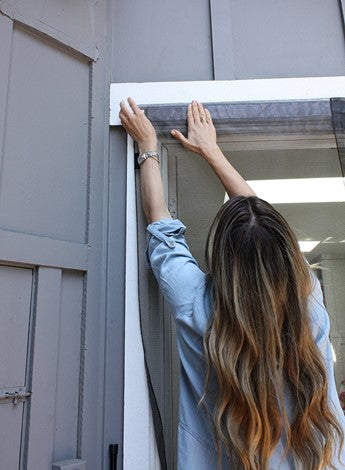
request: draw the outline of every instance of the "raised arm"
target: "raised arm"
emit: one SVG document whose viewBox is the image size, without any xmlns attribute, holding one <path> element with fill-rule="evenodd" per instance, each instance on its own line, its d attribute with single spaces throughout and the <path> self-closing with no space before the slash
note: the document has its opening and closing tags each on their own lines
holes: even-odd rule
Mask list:
<svg viewBox="0 0 345 470">
<path fill-rule="evenodd" d="M 246 182 L 226 158 L 217 144 L 216 139 L 216 131 L 210 114 L 208 110 L 204 108 L 202 104 L 194 100 L 188 107 L 187 115 L 188 131 L 188 136 L 187 138 L 180 132 L 174 129 L 170 132 L 175 138 L 181 142 L 184 147 L 192 151 L 201 155 L 211 167 L 218 177 L 223 185 L 229 197 L 238 195 L 249 196 L 256 195 L 252 188 Z"/>
<path fill-rule="evenodd" d="M 171 218 L 164 197 L 163 185 L 160 172 L 159 163 L 153 158 L 148 158 L 141 164 L 140 171 L 141 191 L 143 208 L 148 224 L 164 218 Z M 149 151 L 157 151 L 157 139 L 155 130 L 149 119 L 145 115 L 144 110 L 140 109 L 132 99 L 128 97 L 128 102 L 132 110 L 128 109 L 123 100 L 120 104 L 120 111 L 119 116 L 125 129 L 138 144 L 140 154 Z"/>
<path fill-rule="evenodd" d="M 171 307 L 171 311 L 176 319 L 183 312 L 186 306 L 193 302 L 196 290 L 204 280 L 204 275 L 190 251 L 185 239 L 184 234 L 186 228 L 181 221 L 172 219 L 164 199 L 163 186 L 158 162 L 153 158 L 148 158 L 141 165 L 140 173 L 142 201 L 143 207 L 148 223 L 147 230 L 149 234 L 146 247 L 146 255 L 155 276 L 162 292 Z M 128 102 L 132 110 L 128 109 L 124 102 L 121 102 L 120 118 L 125 129 L 138 144 L 140 153 L 157 149 L 157 140 L 156 133 L 150 121 L 132 99 L 128 98 Z"/>
</svg>

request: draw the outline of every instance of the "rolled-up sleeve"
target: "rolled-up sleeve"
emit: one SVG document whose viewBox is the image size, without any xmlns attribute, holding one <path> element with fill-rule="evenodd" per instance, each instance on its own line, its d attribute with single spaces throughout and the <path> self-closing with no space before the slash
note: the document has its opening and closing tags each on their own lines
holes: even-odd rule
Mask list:
<svg viewBox="0 0 345 470">
<path fill-rule="evenodd" d="M 192 255 L 186 242 L 184 235 L 186 228 L 184 224 L 178 219 L 162 219 L 147 225 L 147 234 L 146 257 L 148 265 L 151 267 L 163 295 L 169 304 L 175 317 L 183 312 L 184 307 L 193 303 L 197 289 L 204 280 L 205 276 Z"/>
</svg>

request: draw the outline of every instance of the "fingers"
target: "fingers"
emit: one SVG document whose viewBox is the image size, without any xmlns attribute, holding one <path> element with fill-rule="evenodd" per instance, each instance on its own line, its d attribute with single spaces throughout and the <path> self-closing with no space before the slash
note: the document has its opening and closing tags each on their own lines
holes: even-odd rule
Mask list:
<svg viewBox="0 0 345 470">
<path fill-rule="evenodd" d="M 199 113 L 199 118 L 201 122 L 205 122 L 206 121 L 206 117 L 205 112 L 203 106 L 200 102 L 197 102 L 198 109 Z"/>
<path fill-rule="evenodd" d="M 119 116 L 121 117 L 120 115 L 127 117 L 128 115 L 128 109 L 123 100 L 120 103 L 120 111 Z"/>
<path fill-rule="evenodd" d="M 196 101 L 193 101 L 191 106 L 192 108 L 192 113 L 194 121 L 194 124 L 196 124 L 200 122 L 200 117 L 199 112 L 198 105 Z"/>
<path fill-rule="evenodd" d="M 205 112 L 206 120 L 207 123 L 212 123 L 212 118 L 210 113 L 208 109 L 205 108 Z"/>
<path fill-rule="evenodd" d="M 188 127 L 194 125 L 194 119 L 192 111 L 192 104 L 189 104 L 187 110 L 187 121 Z"/>
<path fill-rule="evenodd" d="M 143 112 L 144 111 L 140 109 L 135 102 L 131 97 L 128 97 L 128 102 L 130 106 L 134 113 L 135 114 L 137 115 Z"/>
<path fill-rule="evenodd" d="M 123 112 L 121 111 L 119 114 L 119 115 L 121 122 L 124 126 L 128 126 L 129 122 L 129 121 Z"/>
<path fill-rule="evenodd" d="M 188 139 L 180 132 L 174 129 L 174 130 L 171 131 L 172 136 L 181 143 L 185 146 L 188 146 L 189 144 Z"/>
<path fill-rule="evenodd" d="M 127 107 L 124 102 L 125 101 L 121 101 L 120 104 L 120 108 L 119 117 L 123 126 L 128 126 L 130 117 L 129 115 L 129 111 Z"/>
<path fill-rule="evenodd" d="M 135 115 L 139 115 L 143 113 L 144 113 L 144 111 L 138 107 L 134 100 L 132 98 L 128 97 L 127 99 L 131 109 L 133 112 L 133 114 L 123 100 L 120 102 L 120 113 L 128 119 L 129 119 Z"/>
<path fill-rule="evenodd" d="M 130 111 L 128 107 L 123 100 L 120 103 L 120 109 L 119 116 L 123 123 L 128 124 L 129 124 L 130 120 L 134 117 L 134 114 Z"/>
<path fill-rule="evenodd" d="M 193 121 L 189 117 L 188 124 L 188 125 L 193 124 L 197 124 L 205 122 L 210 122 L 207 119 L 206 111 L 203 106 L 203 105 L 198 101 L 193 100 L 191 105 L 188 106 L 187 117 L 190 116 L 192 117 Z"/>
</svg>

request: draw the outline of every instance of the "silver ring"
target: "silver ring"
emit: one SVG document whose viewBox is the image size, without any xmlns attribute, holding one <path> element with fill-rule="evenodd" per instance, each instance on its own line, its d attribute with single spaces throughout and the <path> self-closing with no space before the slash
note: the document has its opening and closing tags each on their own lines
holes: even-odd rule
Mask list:
<svg viewBox="0 0 345 470">
<path fill-rule="evenodd" d="M 200 119 L 201 122 L 204 122 L 205 121 L 205 117 L 203 116 L 201 116 Z"/>
</svg>

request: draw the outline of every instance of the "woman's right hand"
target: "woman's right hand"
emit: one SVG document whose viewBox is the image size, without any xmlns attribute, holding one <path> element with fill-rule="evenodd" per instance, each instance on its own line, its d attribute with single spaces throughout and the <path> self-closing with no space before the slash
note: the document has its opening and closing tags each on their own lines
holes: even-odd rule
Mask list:
<svg viewBox="0 0 345 470">
<path fill-rule="evenodd" d="M 203 156 L 208 151 L 217 148 L 216 135 L 216 131 L 210 114 L 208 110 L 204 108 L 202 104 L 194 100 L 188 107 L 187 114 L 188 136 L 187 138 L 180 132 L 175 129 L 171 130 L 171 135 L 177 140 L 186 148 Z"/>
</svg>

